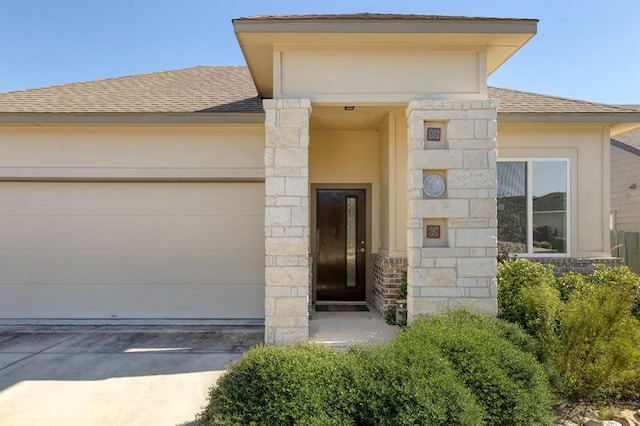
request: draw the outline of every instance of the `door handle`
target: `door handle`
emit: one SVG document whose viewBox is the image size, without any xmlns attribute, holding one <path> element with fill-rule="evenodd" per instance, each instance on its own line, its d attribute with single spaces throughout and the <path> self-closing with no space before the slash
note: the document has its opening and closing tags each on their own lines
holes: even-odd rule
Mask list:
<svg viewBox="0 0 640 426">
<path fill-rule="evenodd" d="M 365 248 L 361 248 L 359 249 L 360 253 L 365 253 L 366 249 L 365 251 Z"/>
</svg>

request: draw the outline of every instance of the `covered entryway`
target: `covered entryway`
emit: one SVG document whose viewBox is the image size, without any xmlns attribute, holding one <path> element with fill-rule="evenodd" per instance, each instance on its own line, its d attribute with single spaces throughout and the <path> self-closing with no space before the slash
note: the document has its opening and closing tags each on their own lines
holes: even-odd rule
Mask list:
<svg viewBox="0 0 640 426">
<path fill-rule="evenodd" d="M 264 186 L 263 182 L 113 181 L 51 181 L 47 182 L 0 182 L 0 189 L 0 295 L 0 319 L 18 318 L 166 319 L 264 318 Z"/>
</svg>

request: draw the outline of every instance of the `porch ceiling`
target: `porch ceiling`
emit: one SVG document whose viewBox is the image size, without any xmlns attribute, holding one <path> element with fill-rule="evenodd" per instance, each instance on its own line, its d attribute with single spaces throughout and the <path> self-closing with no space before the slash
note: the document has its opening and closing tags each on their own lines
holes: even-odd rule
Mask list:
<svg viewBox="0 0 640 426">
<path fill-rule="evenodd" d="M 310 122 L 310 129 L 315 130 L 378 130 L 384 121 L 390 110 L 388 107 L 364 106 L 355 105 L 353 110 L 345 110 L 345 105 L 335 106 L 318 106 L 314 105 L 312 111 Z"/>
</svg>

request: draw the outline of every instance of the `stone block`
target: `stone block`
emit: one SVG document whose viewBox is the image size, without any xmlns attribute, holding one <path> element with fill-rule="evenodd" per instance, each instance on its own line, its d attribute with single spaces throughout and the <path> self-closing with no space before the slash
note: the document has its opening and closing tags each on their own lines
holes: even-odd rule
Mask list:
<svg viewBox="0 0 640 426">
<path fill-rule="evenodd" d="M 288 267 L 280 266 L 272 266 L 270 267 L 265 267 L 265 282 L 267 286 L 307 286 L 309 278 L 309 268 L 305 266 L 292 266 Z"/>
<path fill-rule="evenodd" d="M 496 230 L 489 228 L 468 228 L 466 229 L 457 229 L 456 240 L 456 247 L 495 247 L 496 243 Z"/>
<path fill-rule="evenodd" d="M 309 208 L 301 206 L 302 207 L 291 207 L 291 226 L 299 226 L 308 227 L 310 222 L 309 213 Z"/>
<path fill-rule="evenodd" d="M 309 189 L 308 179 L 305 177 L 285 177 L 285 194 L 288 196 L 295 196 L 308 197 Z"/>
<path fill-rule="evenodd" d="M 468 189 L 497 188 L 497 175 L 496 170 L 488 169 L 476 169 L 474 170 L 451 170 L 448 174 L 448 184 L 450 188 L 464 188 Z"/>
<path fill-rule="evenodd" d="M 420 298 L 460 298 L 465 296 L 465 289 L 456 287 L 420 287 Z"/>
<path fill-rule="evenodd" d="M 497 272 L 496 258 L 491 257 L 485 258 L 462 258 L 458 259 L 458 277 L 495 277 Z"/>
<path fill-rule="evenodd" d="M 276 148 L 275 153 L 275 167 L 308 167 L 308 148 Z"/>
<path fill-rule="evenodd" d="M 487 138 L 489 137 L 488 132 L 488 120 L 474 120 L 474 137 L 477 138 Z"/>
<path fill-rule="evenodd" d="M 483 198 L 481 199 L 476 199 L 470 200 L 470 218 L 495 218 L 497 214 L 497 203 L 495 199 Z"/>
<path fill-rule="evenodd" d="M 469 256 L 469 248 L 463 248 L 445 247 L 437 248 L 421 248 L 420 251 L 422 257 L 435 257 L 433 258 L 441 257 L 458 258 L 465 257 Z"/>
<path fill-rule="evenodd" d="M 301 198 L 297 196 L 289 197 L 285 196 L 281 196 L 276 198 L 276 206 L 281 207 L 295 207 L 300 206 L 301 200 Z"/>
<path fill-rule="evenodd" d="M 286 297 L 284 298 L 276 299 L 275 304 L 276 316 L 281 317 L 293 317 L 308 316 L 308 299 L 305 297 Z"/>
<path fill-rule="evenodd" d="M 266 177 L 265 182 L 265 193 L 269 196 L 280 196 L 285 194 L 285 179 L 282 177 L 269 176 L 271 177 Z"/>
<path fill-rule="evenodd" d="M 464 168 L 463 161 L 463 151 L 459 150 L 420 150 L 412 152 L 411 163 L 411 167 L 418 169 L 453 169 Z"/>
<path fill-rule="evenodd" d="M 489 220 L 487 219 L 460 218 L 454 218 L 449 220 L 449 227 L 452 229 L 477 228 L 488 228 L 488 224 Z"/>
<path fill-rule="evenodd" d="M 299 147 L 299 143 L 301 131 L 298 128 L 268 127 L 265 130 L 265 147 L 269 148 L 286 147 L 294 148 Z"/>
<path fill-rule="evenodd" d="M 459 151 L 464 153 L 463 166 L 459 167 L 452 167 L 450 168 L 469 169 L 484 169 L 488 168 L 488 150 L 465 150 L 463 151 Z"/>
<path fill-rule="evenodd" d="M 291 213 L 290 208 L 286 207 L 265 207 L 265 226 L 272 226 L 276 225 L 287 226 L 291 223 Z"/>
<path fill-rule="evenodd" d="M 286 297 L 291 296 L 291 287 L 266 286 L 265 287 L 265 297 L 273 299 L 273 308 L 275 313 L 275 298 Z M 269 314 L 264 314 L 267 315 Z"/>
<path fill-rule="evenodd" d="M 425 287 L 455 287 L 457 284 L 457 276 L 455 268 L 445 268 L 424 267 L 420 268 L 413 268 L 412 283 L 414 286 Z"/>
<path fill-rule="evenodd" d="M 458 261 L 454 258 L 437 257 L 435 263 L 435 267 L 442 268 L 446 268 L 450 267 L 455 268 Z"/>
<path fill-rule="evenodd" d="M 483 139 L 475 138 L 477 139 L 466 139 L 458 138 L 454 139 L 451 136 L 448 142 L 449 149 L 461 149 L 465 150 L 470 149 L 496 149 L 496 144 L 495 139 L 491 138 Z"/>
<path fill-rule="evenodd" d="M 474 120 L 462 119 L 454 119 L 449 121 L 449 124 L 447 129 L 449 140 L 458 139 L 474 139 Z"/>
<path fill-rule="evenodd" d="M 408 217 L 433 218 L 452 218 L 469 217 L 469 204 L 468 200 L 460 199 L 427 199 L 423 200 L 415 200 L 409 201 Z"/>
<path fill-rule="evenodd" d="M 277 256 L 282 255 L 297 255 L 308 254 L 309 246 L 307 238 L 281 237 L 267 237 L 265 240 L 265 250 L 267 255 Z"/>
<path fill-rule="evenodd" d="M 288 127 L 299 128 L 307 128 L 309 125 L 309 111 L 306 109 L 283 109 L 278 111 L 279 115 L 278 124 L 279 126 L 284 128 Z"/>
</svg>

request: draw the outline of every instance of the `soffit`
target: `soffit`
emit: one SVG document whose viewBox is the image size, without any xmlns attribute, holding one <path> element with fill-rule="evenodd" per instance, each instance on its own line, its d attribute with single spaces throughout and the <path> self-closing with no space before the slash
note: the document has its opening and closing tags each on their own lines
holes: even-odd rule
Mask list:
<svg viewBox="0 0 640 426">
<path fill-rule="evenodd" d="M 233 21 L 235 32 L 259 93 L 262 97 L 269 98 L 273 96 L 273 53 L 275 49 L 287 50 L 288 48 L 311 51 L 350 50 L 358 53 L 363 50 L 392 51 L 402 50 L 406 51 L 448 50 L 455 51 L 457 47 L 467 49 L 474 47 L 487 52 L 487 75 L 489 75 L 533 37 L 537 29 L 537 20 L 526 19 L 470 18 L 446 17 L 429 17 L 402 19 L 393 14 L 392 18 L 363 19 L 359 18 L 332 18 L 326 19 L 289 17 L 285 18 L 242 18 Z"/>
</svg>

